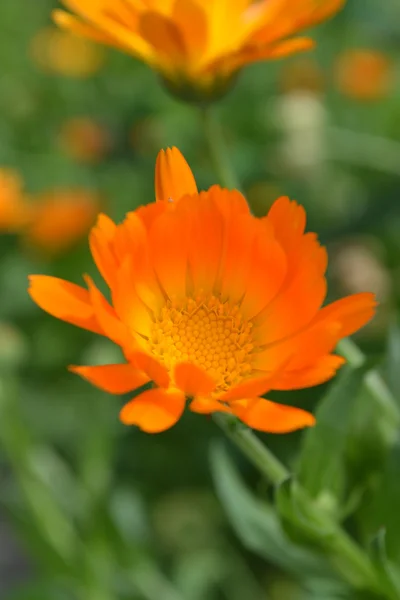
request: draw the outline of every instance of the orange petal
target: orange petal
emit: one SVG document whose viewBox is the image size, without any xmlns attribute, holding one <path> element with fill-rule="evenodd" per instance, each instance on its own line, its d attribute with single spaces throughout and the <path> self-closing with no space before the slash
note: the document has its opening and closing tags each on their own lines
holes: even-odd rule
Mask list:
<svg viewBox="0 0 400 600">
<path fill-rule="evenodd" d="M 55 23 L 61 28 L 80 36 L 105 45 L 116 46 L 122 48 L 114 39 L 112 36 L 110 36 L 93 26 L 85 22 L 62 10 L 56 9 L 52 11 L 52 17 Z"/>
<path fill-rule="evenodd" d="M 236 71 L 249 64 L 266 60 L 273 60 L 282 58 L 300 52 L 306 51 L 315 47 L 315 42 L 310 38 L 302 37 L 288 40 L 275 44 L 271 43 L 264 45 L 254 45 L 246 46 L 239 51 L 223 57 L 222 59 L 218 59 L 207 68 L 212 72 L 217 70 L 224 71 L 228 74 Z"/>
<path fill-rule="evenodd" d="M 216 384 L 212 377 L 207 374 L 206 371 L 195 365 L 190 363 L 180 363 L 175 367 L 174 376 L 175 384 L 188 396 L 205 396 L 214 391 Z"/>
<path fill-rule="evenodd" d="M 377 304 L 375 294 L 366 292 L 349 296 L 334 302 L 320 310 L 317 318 L 322 320 L 326 319 L 333 320 L 340 322 L 342 326 L 340 333 L 340 338 L 346 337 L 353 334 L 366 324 L 375 314 Z"/>
<path fill-rule="evenodd" d="M 225 220 L 224 227 L 225 232 L 218 285 L 222 299 L 228 299 L 233 304 L 240 302 L 245 294 L 251 262 L 254 240 L 257 233 L 257 228 L 255 220 L 251 215 L 245 213 L 228 215 Z"/>
<path fill-rule="evenodd" d="M 113 243 L 117 229 L 117 225 L 106 215 L 100 214 L 95 225 L 90 232 L 89 239 L 90 249 L 94 260 L 99 271 L 106 282 L 111 285 L 114 279 L 117 264 L 115 254 L 113 250 Z"/>
<path fill-rule="evenodd" d="M 120 419 L 126 425 L 137 425 L 139 428 L 148 433 L 158 433 L 166 430 L 172 427 L 180 419 L 185 407 L 185 395 L 178 390 L 152 389 L 144 392 L 124 406 L 120 413 Z"/>
<path fill-rule="evenodd" d="M 135 271 L 128 256 L 117 271 L 115 285 L 112 291 L 112 297 L 116 312 L 122 322 L 127 324 L 130 330 L 133 330 L 141 336 L 149 338 L 154 322 L 147 307 L 138 296 L 135 285 Z"/>
<path fill-rule="evenodd" d="M 169 203 L 165 202 L 153 202 L 147 205 L 138 207 L 133 213 L 141 220 L 147 231 L 150 229 L 155 219 L 159 217 L 163 213 L 170 208 Z"/>
<path fill-rule="evenodd" d="M 249 321 L 261 312 L 273 299 L 279 291 L 285 279 L 287 267 L 286 257 L 280 245 L 268 232 L 266 226 L 260 225 L 258 234 L 255 238 L 250 262 L 248 270 L 248 277 L 246 285 L 246 291 L 241 306 L 241 311 Z"/>
<path fill-rule="evenodd" d="M 79 375 L 88 381 L 93 385 L 111 394 L 125 394 L 149 382 L 148 376 L 142 372 L 137 370 L 129 364 L 110 364 L 112 365 L 92 366 L 70 366 L 68 370 Z"/>
<path fill-rule="evenodd" d="M 181 33 L 172 20 L 156 12 L 146 11 L 139 18 L 138 30 L 142 39 L 152 46 L 156 53 L 169 63 L 183 60 L 187 54 L 185 42 Z"/>
<path fill-rule="evenodd" d="M 175 0 L 172 15 L 173 22 L 177 24 L 182 35 L 189 54 L 193 57 L 201 55 L 206 46 L 208 30 L 208 24 L 205 11 L 199 2 L 192 0 Z"/>
<path fill-rule="evenodd" d="M 146 373 L 150 380 L 154 381 L 159 387 L 166 388 L 169 386 L 170 378 L 167 369 L 151 356 L 143 352 L 139 352 L 135 351 L 129 355 L 129 359 L 136 368 Z"/>
<path fill-rule="evenodd" d="M 278 372 L 280 372 L 289 359 L 285 357 L 283 364 L 277 365 L 275 369 L 269 373 L 259 377 L 250 379 L 235 386 L 220 396 L 220 401 L 227 401 L 238 400 L 242 398 L 249 398 L 263 395 L 273 387 Z"/>
<path fill-rule="evenodd" d="M 184 226 L 187 231 L 188 245 L 188 257 L 190 268 L 191 281 L 193 285 L 193 290 L 195 294 L 200 291 L 207 294 L 213 292 L 220 266 L 221 255 L 223 247 L 223 237 L 224 229 L 223 218 L 215 206 L 209 192 L 203 192 L 198 195 L 183 198 L 177 210 L 177 215 L 181 215 L 185 222 Z"/>
<path fill-rule="evenodd" d="M 53 316 L 64 321 L 99 334 L 105 335 L 95 315 L 91 302 L 89 293 L 82 287 L 55 277 L 40 275 L 29 275 L 30 286 L 28 291 L 32 299 L 44 310 Z"/>
<path fill-rule="evenodd" d="M 176 202 L 185 195 L 197 194 L 197 186 L 192 172 L 188 164 L 182 154 L 175 146 L 164 151 L 162 149 L 157 156 L 155 172 L 155 188 L 157 201 L 171 201 Z"/>
<path fill-rule="evenodd" d="M 239 215 L 251 215 L 250 209 L 246 199 L 238 190 L 231 190 L 224 188 L 222 188 L 218 185 L 214 185 L 207 191 L 218 209 L 224 218 L 228 220 L 234 216 Z"/>
<path fill-rule="evenodd" d="M 139 35 L 136 34 L 137 21 L 133 9 L 130 10 L 129 16 L 125 15 L 120 20 L 116 19 L 106 11 L 104 3 L 96 1 L 84 2 L 80 0 L 63 0 L 63 3 L 67 8 L 81 17 L 92 26 L 99 30 L 100 34 L 112 39 L 112 45 L 130 52 L 147 62 L 152 63 L 154 54 L 148 43 Z M 73 32 L 75 24 L 70 22 L 70 28 Z M 76 33 L 85 33 L 81 30 Z M 88 37 L 92 37 L 90 33 Z"/>
<path fill-rule="evenodd" d="M 107 301 L 95 285 L 92 279 L 86 274 L 84 278 L 88 286 L 91 302 L 95 312 L 96 317 L 101 326 L 104 333 L 110 340 L 123 347 L 128 347 L 133 342 L 133 338 L 129 333 L 127 327 L 120 321 L 113 308 Z"/>
<path fill-rule="evenodd" d="M 263 26 L 256 31 L 252 36 L 252 43 L 258 45 L 264 46 L 288 37 L 314 25 L 328 18 L 340 9 L 344 4 L 346 0 L 324 0 L 320 1 L 310 0 L 269 0 L 268 4 L 264 2 L 265 8 L 262 18 Z"/>
<path fill-rule="evenodd" d="M 185 226 L 185 222 L 178 218 L 174 212 L 166 212 L 157 218 L 153 223 L 149 233 L 149 246 L 151 253 L 151 261 L 160 283 L 165 292 L 172 299 L 186 298 L 187 271 L 188 261 L 188 233 Z"/>
<path fill-rule="evenodd" d="M 316 360 L 331 352 L 337 343 L 338 333 L 341 328 L 340 323 L 325 320 L 313 324 L 303 331 L 282 341 L 270 345 L 260 352 L 254 354 L 252 363 L 254 368 L 269 372 L 274 371 L 288 360 L 285 371 L 297 370 L 313 366 Z"/>
<path fill-rule="evenodd" d="M 259 53 L 259 57 L 254 60 L 259 61 L 264 59 L 262 58 L 278 59 L 290 56 L 297 53 L 307 51 L 316 47 L 316 43 L 313 39 L 306 37 L 298 37 L 287 40 L 285 40 L 272 46 L 269 50 L 269 53 L 266 49 L 264 57 L 262 52 Z"/>
<path fill-rule="evenodd" d="M 334 377 L 337 371 L 346 361 L 343 357 L 335 355 L 327 355 L 317 360 L 313 366 L 303 369 L 284 372 L 276 378 L 272 387 L 276 390 L 283 390 L 302 389 L 322 384 Z"/>
<path fill-rule="evenodd" d="M 272 433 L 288 433 L 306 427 L 315 425 L 315 417 L 310 413 L 301 409 L 279 404 L 262 398 L 255 398 L 237 402 L 237 406 L 232 406 L 232 412 L 249 427 L 262 431 Z"/>
<path fill-rule="evenodd" d="M 292 252 L 287 254 L 288 267 L 286 279 L 279 293 L 260 315 L 256 317 L 255 323 L 258 327 L 256 334 L 260 344 L 269 344 L 294 334 L 310 323 L 317 314 L 326 296 L 327 284 L 324 275 L 326 264 L 326 249 L 320 246 L 314 234 L 305 234 L 298 244 L 296 255 Z"/>
<path fill-rule="evenodd" d="M 227 406 L 215 399 L 207 397 L 197 397 L 192 400 L 189 407 L 191 411 L 201 414 L 209 414 L 215 412 L 226 412 L 230 413 L 231 409 Z"/>
<path fill-rule="evenodd" d="M 281 243 L 287 252 L 296 248 L 297 244 L 303 236 L 306 224 L 306 213 L 303 207 L 287 197 L 280 197 L 274 202 L 265 218 L 273 227 L 276 239 Z"/>
</svg>

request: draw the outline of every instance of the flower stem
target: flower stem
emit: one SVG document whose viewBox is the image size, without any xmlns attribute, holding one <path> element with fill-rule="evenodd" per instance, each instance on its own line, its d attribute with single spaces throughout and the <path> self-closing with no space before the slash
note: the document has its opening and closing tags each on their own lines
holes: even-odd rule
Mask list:
<svg viewBox="0 0 400 600">
<path fill-rule="evenodd" d="M 339 524 L 335 524 L 330 540 L 326 542 L 325 550 L 345 581 L 355 588 L 364 588 L 379 594 L 379 597 L 395 600 L 396 596 L 382 581 L 366 553 L 359 547 Z M 290 475 L 289 471 L 259 439 L 253 432 L 230 415 L 214 413 L 213 418 L 217 424 L 267 480 L 275 486 L 280 486 Z M 215 170 L 222 184 L 226 187 L 240 189 L 234 172 L 230 163 L 220 124 L 209 108 L 204 108 L 202 112 L 203 124 Z M 377 371 L 372 371 L 366 378 L 366 384 L 370 392 L 396 419 L 400 419 L 400 414 Z M 339 349 L 351 365 L 360 366 L 365 362 L 366 358 L 356 345 L 349 340 L 343 340 Z M 304 499 L 314 516 L 322 523 L 328 518 L 325 512 L 313 498 L 309 496 L 306 490 L 302 490 Z"/>
<path fill-rule="evenodd" d="M 278 485 L 288 478 L 290 474 L 286 468 L 259 439 L 252 431 L 242 424 L 234 417 L 220 413 L 213 413 L 214 420 L 225 433 L 246 456 L 255 467 L 274 485 Z"/>
<path fill-rule="evenodd" d="M 220 122 L 212 108 L 208 106 L 201 109 L 201 113 L 202 123 L 206 140 L 208 144 L 210 156 L 212 160 L 215 171 L 222 185 L 230 189 L 240 189 L 240 185 L 233 168 L 229 160 L 226 142 L 224 138 L 222 127 Z"/>
<path fill-rule="evenodd" d="M 380 597 L 395 600 L 395 596 L 389 591 L 380 579 L 369 558 L 340 525 L 334 524 L 329 520 L 328 524 L 332 531 L 329 540 L 325 540 L 325 550 L 332 564 L 346 582 L 355 588 L 366 589 L 380 594 Z M 251 430 L 244 426 L 233 417 L 220 413 L 214 413 L 213 418 L 216 423 L 257 469 L 273 486 L 278 486 L 290 476 L 289 471 L 270 451 Z M 308 511 L 312 516 L 313 520 L 317 520 L 323 525 L 329 518 L 316 501 L 309 496 L 306 490 L 302 489 L 302 496 L 308 504 Z"/>
</svg>

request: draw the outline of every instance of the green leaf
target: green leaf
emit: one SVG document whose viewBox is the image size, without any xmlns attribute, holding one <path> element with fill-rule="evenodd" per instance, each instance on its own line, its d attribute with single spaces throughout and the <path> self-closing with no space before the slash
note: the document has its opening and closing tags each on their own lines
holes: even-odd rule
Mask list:
<svg viewBox="0 0 400 600">
<path fill-rule="evenodd" d="M 375 482 L 374 491 L 368 502 L 364 502 L 359 514 L 360 523 L 367 535 L 376 537 L 376 533 L 383 529 L 386 531 L 385 538 L 385 550 L 390 560 L 400 566 L 400 513 L 399 509 L 400 503 L 400 434 L 395 444 L 388 456 L 379 477 Z"/>
<path fill-rule="evenodd" d="M 70 597 L 65 594 L 56 586 L 47 581 L 34 581 L 27 584 L 20 585 L 5 595 L 1 600 L 70 600 Z"/>
<path fill-rule="evenodd" d="M 325 493 L 327 503 L 335 503 L 343 487 L 344 471 L 343 459 L 355 403 L 362 383 L 365 370 L 363 368 L 355 369 L 346 366 L 319 405 L 316 412 L 316 425 L 305 433 L 303 440 L 303 445 L 297 469 L 298 479 L 305 489 L 315 498 Z"/>
<path fill-rule="evenodd" d="M 370 548 L 370 554 L 381 578 L 382 584 L 387 590 L 388 598 L 396 598 L 400 597 L 400 569 L 395 566 L 388 558 L 386 544 L 386 530 L 382 527 L 371 541 Z"/>
<path fill-rule="evenodd" d="M 29 517 L 40 532 L 44 542 L 50 546 L 66 564 L 72 565 L 76 559 L 76 555 L 79 541 L 75 528 L 70 518 L 58 501 L 57 495 L 54 488 L 54 466 L 60 467 L 61 462 L 56 458 L 51 449 L 45 451 L 38 454 L 38 448 L 31 438 L 29 430 L 20 415 L 19 405 L 18 385 L 10 378 L 4 378 L 0 383 L 0 443 L 4 448 L 13 467 L 15 476 L 23 495 L 25 506 L 29 513 Z M 63 468 L 57 473 L 60 477 L 59 481 L 65 482 Z M 67 489 L 71 490 L 68 484 Z"/>
<path fill-rule="evenodd" d="M 318 514 L 314 509 L 314 504 L 312 500 L 293 478 L 289 478 L 277 487 L 275 492 L 276 504 L 281 520 L 283 526 L 290 538 L 300 544 L 309 545 L 313 545 L 317 547 L 324 547 L 334 535 L 336 526 L 329 513 L 324 513 L 322 509 L 318 506 Z"/>
<path fill-rule="evenodd" d="M 244 485 L 226 451 L 220 444 L 211 446 L 211 465 L 214 482 L 218 496 L 224 507 L 232 525 L 245 547 L 285 570 L 303 580 L 317 578 L 335 579 L 333 572 L 325 559 L 312 551 L 299 548 L 286 537 L 276 513 L 271 505 L 254 497 Z"/>
<path fill-rule="evenodd" d="M 387 344 L 387 351 L 385 363 L 386 378 L 389 388 L 398 404 L 400 407 L 400 328 L 397 324 L 389 328 Z"/>
</svg>

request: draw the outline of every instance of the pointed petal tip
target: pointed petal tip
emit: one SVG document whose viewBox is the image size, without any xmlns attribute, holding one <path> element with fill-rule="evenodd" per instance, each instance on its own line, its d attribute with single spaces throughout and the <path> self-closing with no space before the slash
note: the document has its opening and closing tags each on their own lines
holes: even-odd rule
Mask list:
<svg viewBox="0 0 400 600">
<path fill-rule="evenodd" d="M 191 169 L 185 158 L 181 152 L 177 147 L 173 146 L 159 152 L 156 160 L 155 175 L 155 183 L 156 201 L 167 201 L 170 199 L 177 201 L 184 196 L 198 193 L 197 185 Z"/>
</svg>

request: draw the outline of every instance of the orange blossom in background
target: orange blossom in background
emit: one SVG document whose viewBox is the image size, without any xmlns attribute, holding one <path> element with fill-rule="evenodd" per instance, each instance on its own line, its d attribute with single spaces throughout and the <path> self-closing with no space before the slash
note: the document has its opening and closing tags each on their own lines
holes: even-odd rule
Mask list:
<svg viewBox="0 0 400 600">
<path fill-rule="evenodd" d="M 225 92 L 232 77 L 241 67 L 253 62 L 279 58 L 312 48 L 315 42 L 308 37 L 296 37 L 299 32 L 329 18 L 345 4 L 344 0 L 130 0 L 60 0 L 71 13 L 60 10 L 54 11 L 54 20 L 62 27 L 79 35 L 122 50 L 145 62 L 162 76 L 172 90 L 188 99 L 212 98 Z"/>
</svg>

